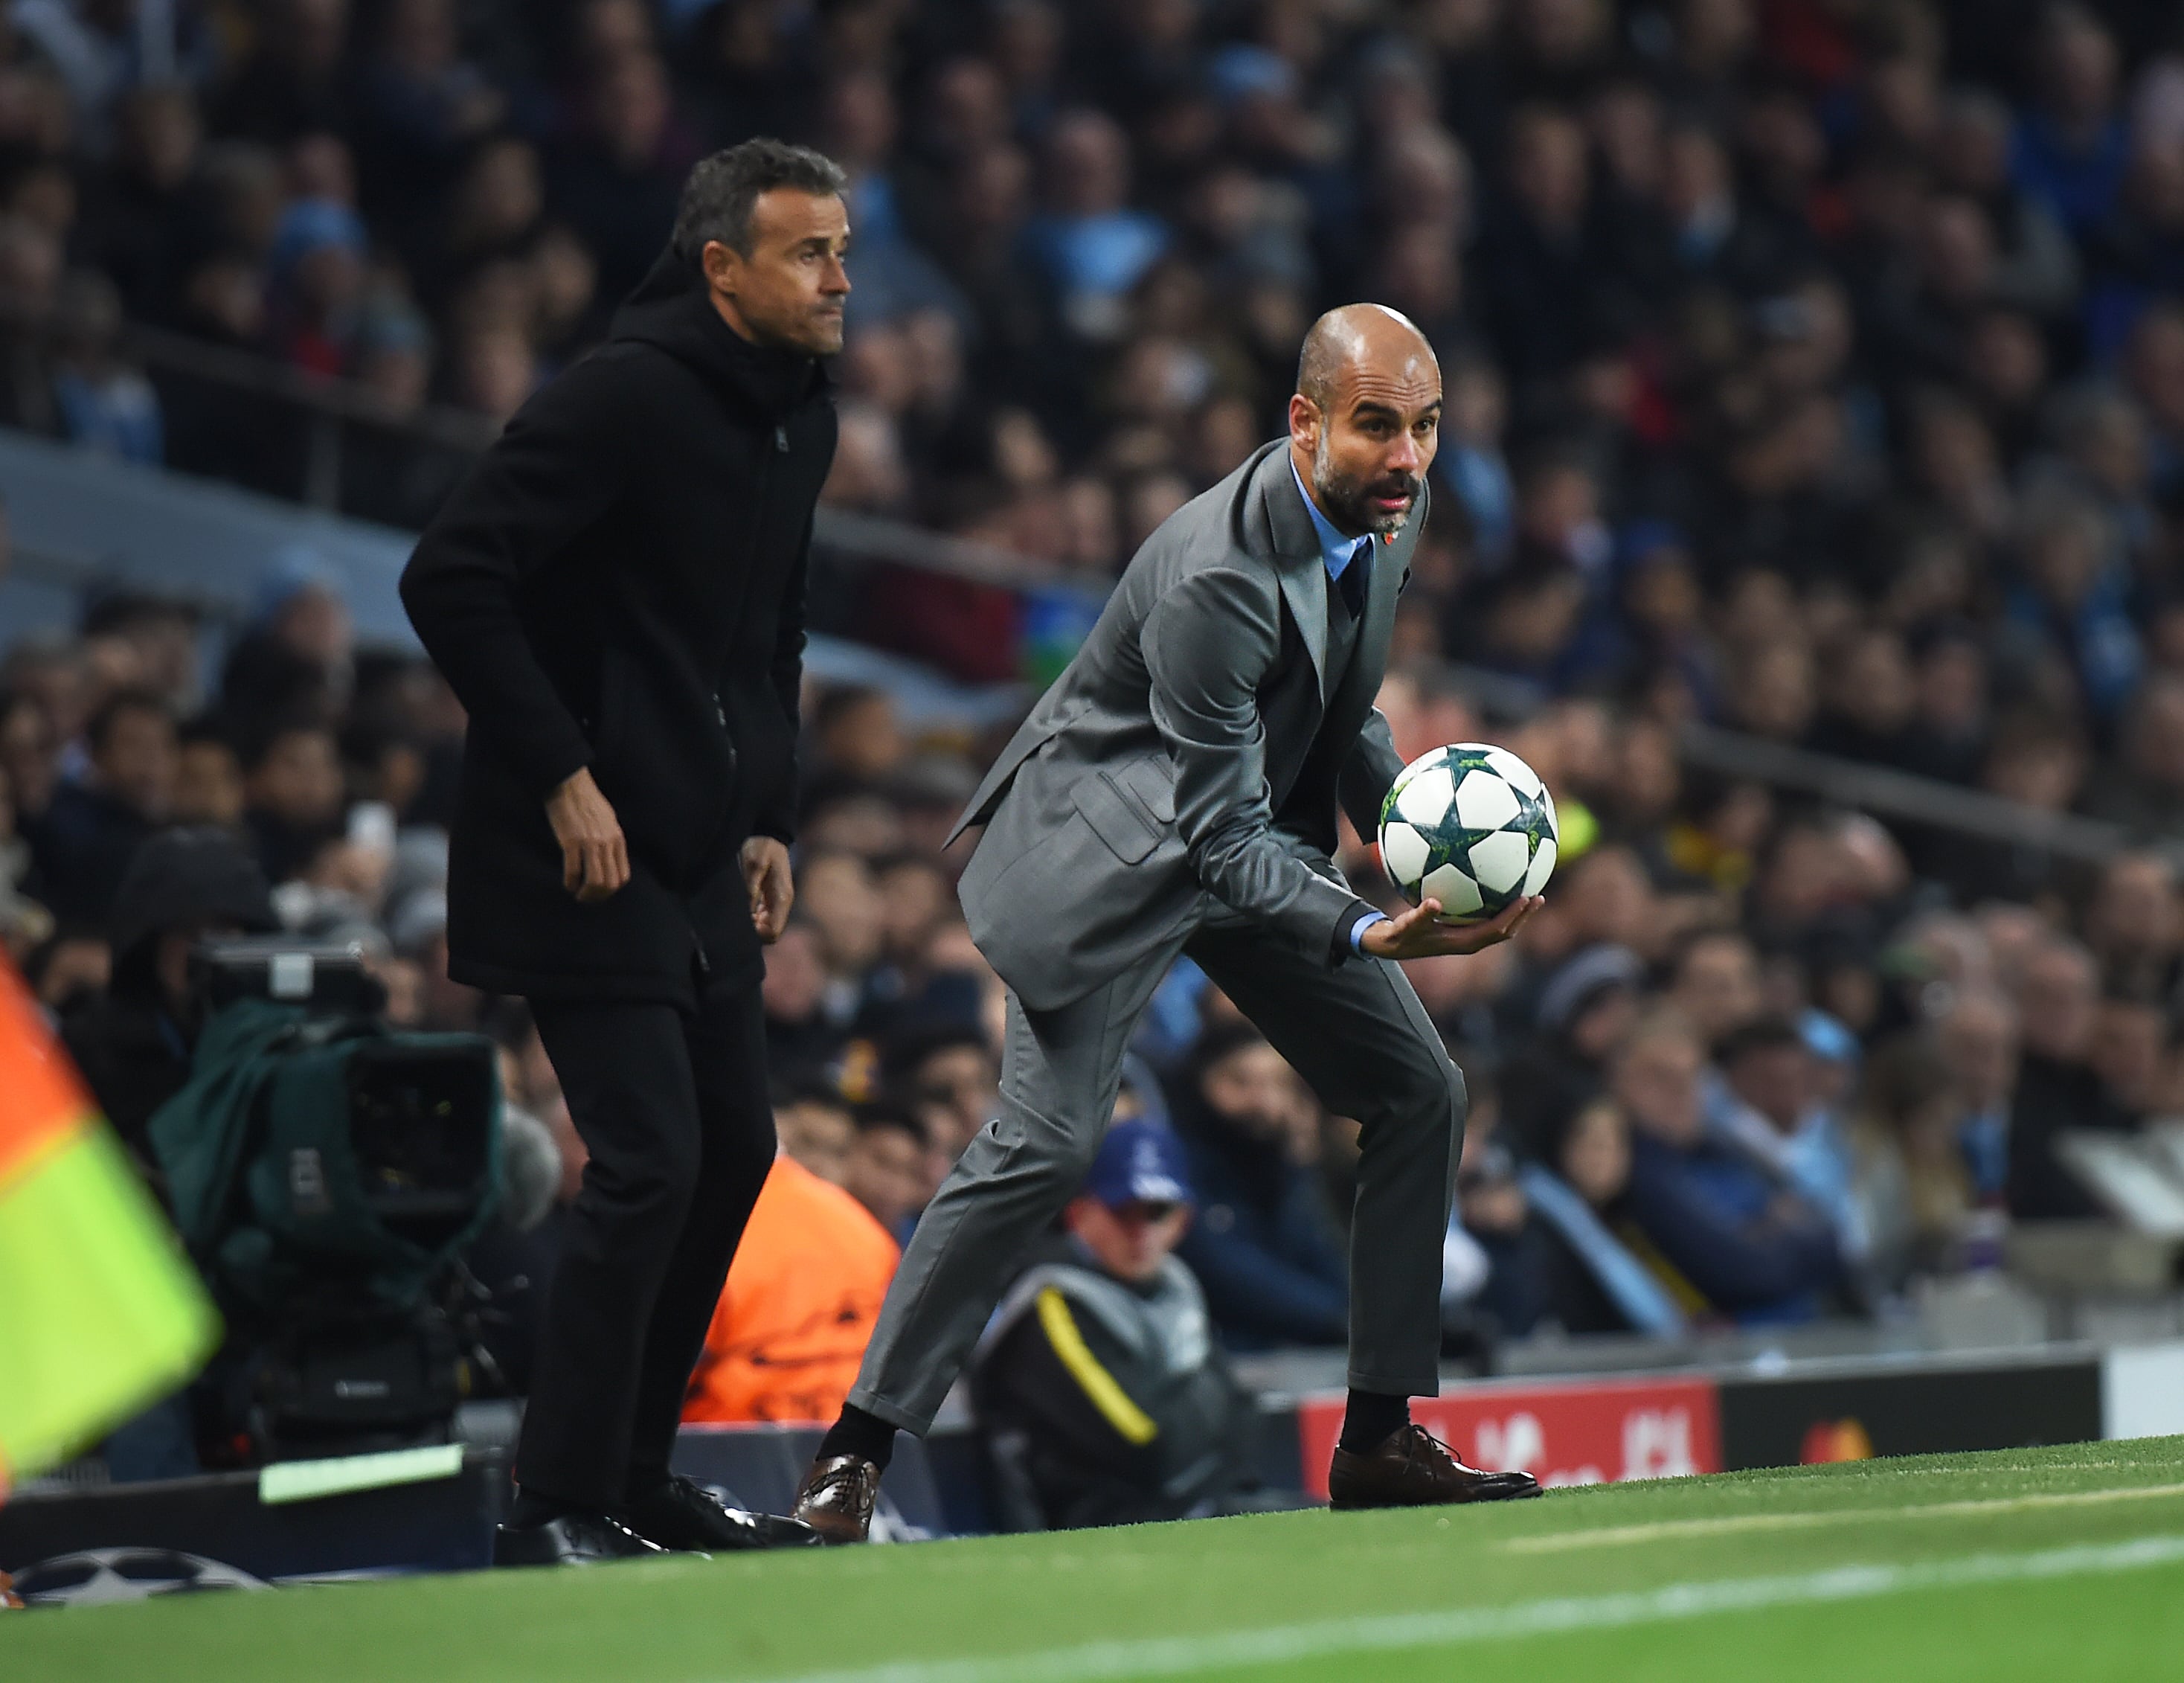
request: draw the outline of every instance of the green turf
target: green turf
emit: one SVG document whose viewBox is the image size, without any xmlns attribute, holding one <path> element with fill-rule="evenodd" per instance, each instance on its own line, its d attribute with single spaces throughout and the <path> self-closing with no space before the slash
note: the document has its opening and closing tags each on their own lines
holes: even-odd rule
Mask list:
<svg viewBox="0 0 2184 1683">
<path fill-rule="evenodd" d="M 1510 1507 L 1362 1515 L 1312 1513 L 1107 1531 L 557 1572 L 500 1573 L 0 1616 L 0 1680 L 38 1683 L 164 1678 L 221 1683 L 524 1679 L 526 1683 L 720 1683 L 825 1675 L 867 1683 L 1054 1683 L 1094 1676 L 1490 1683 L 1561 1678 L 1708 1683 L 1713 1680 L 2140 1680 L 2184 1675 L 2184 1438 L 1885 1462 L 1569 1491 Z M 1727 1584 L 1736 1605 L 1689 1613 L 1655 1591 Z M 1541 1631 L 1541 1602 L 1568 1601 L 1568 1616 L 1618 1624 Z M 1086 1645 L 1181 1638 L 1176 1647 L 1085 1652 Z M 1749 1607 L 1754 1581 L 1776 1604 Z"/>
</svg>

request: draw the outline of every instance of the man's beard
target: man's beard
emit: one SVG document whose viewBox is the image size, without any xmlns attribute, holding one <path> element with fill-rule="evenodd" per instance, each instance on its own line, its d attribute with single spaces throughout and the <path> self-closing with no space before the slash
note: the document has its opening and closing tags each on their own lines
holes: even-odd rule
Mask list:
<svg viewBox="0 0 2184 1683">
<path fill-rule="evenodd" d="M 1376 497 L 1408 496 L 1413 508 L 1421 486 L 1416 476 L 1398 472 L 1365 481 L 1339 474 L 1333 465 L 1323 432 L 1313 461 L 1312 489 L 1323 513 L 1341 529 L 1385 539 L 1403 528 L 1411 508 L 1391 513 L 1373 507 L 1370 499 Z"/>
</svg>

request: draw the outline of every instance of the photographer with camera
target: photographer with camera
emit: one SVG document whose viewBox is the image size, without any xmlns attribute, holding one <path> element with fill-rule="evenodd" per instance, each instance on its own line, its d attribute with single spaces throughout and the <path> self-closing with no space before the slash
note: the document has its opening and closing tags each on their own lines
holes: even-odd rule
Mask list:
<svg viewBox="0 0 2184 1683">
<path fill-rule="evenodd" d="M 110 984 L 105 992 L 63 1019 L 61 1038 L 105 1115 L 156 1187 L 159 1181 L 145 1132 L 151 1116 L 187 1083 L 205 1009 L 190 967 L 192 950 L 206 939 L 271 932 L 279 928 L 265 874 L 240 844 L 225 831 L 204 828 L 165 831 L 141 844 L 120 884 L 108 918 L 113 958 Z"/>
</svg>

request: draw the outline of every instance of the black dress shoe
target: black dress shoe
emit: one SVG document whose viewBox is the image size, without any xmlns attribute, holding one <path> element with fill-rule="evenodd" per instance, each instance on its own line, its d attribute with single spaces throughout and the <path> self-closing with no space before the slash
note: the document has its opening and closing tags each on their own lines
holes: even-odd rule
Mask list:
<svg viewBox="0 0 2184 1683">
<path fill-rule="evenodd" d="M 1415 1424 L 1407 1424 L 1371 1452 L 1334 1451 L 1329 1476 L 1330 1506 L 1340 1510 L 1440 1505 L 1535 1497 L 1542 1493 L 1533 1476 L 1522 1471 L 1490 1472 L 1468 1467 L 1448 1447 Z"/>
<path fill-rule="evenodd" d="M 682 1475 L 673 1475 L 648 1496 L 627 1507 L 616 1518 L 646 1538 L 671 1550 L 724 1552 L 816 1546 L 824 1541 L 816 1530 L 799 1520 L 733 1507 L 706 1488 Z"/>
<path fill-rule="evenodd" d="M 671 1552 L 604 1513 L 579 1512 L 564 1514 L 535 1525 L 499 1525 L 496 1534 L 493 1560 L 495 1566 L 584 1565 L 630 1558 L 665 1557 Z"/>
</svg>

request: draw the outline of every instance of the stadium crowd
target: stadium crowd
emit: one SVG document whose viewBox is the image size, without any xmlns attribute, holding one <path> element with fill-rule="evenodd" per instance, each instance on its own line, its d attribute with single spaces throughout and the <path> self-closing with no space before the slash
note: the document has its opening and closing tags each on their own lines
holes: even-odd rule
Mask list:
<svg viewBox="0 0 2184 1683">
<path fill-rule="evenodd" d="M 280 0 L 164 6 L 23 0 L 0 14 L 0 419 L 123 454 L 293 491 L 281 411 L 130 360 L 127 319 L 362 382 L 398 417 L 437 399 L 499 420 L 588 343 L 661 243 L 688 162 L 758 131 L 818 143 L 850 169 L 856 242 L 833 506 L 908 519 L 1058 564 L 1097 588 L 1162 518 L 1279 430 L 1301 332 L 1322 304 L 1369 296 L 1409 313 L 1439 348 L 1448 393 L 1434 500 L 1382 705 L 1405 751 L 1490 736 L 1536 766 L 1562 804 L 1564 860 L 1541 913 L 1512 948 L 1409 967 L 1474 1097 L 1447 1271 L 1449 1340 L 1885 1313 L 1920 1276 L 1993 1263 L 1998 1221 L 2092 1213 L 2053 1139 L 2184 1114 L 2184 906 L 2173 867 L 2149 847 L 2092 870 L 2031 848 L 1898 828 L 1682 766 L 1674 730 L 1696 719 L 2165 836 L 2184 810 L 2184 34 L 2165 6 L 1867 0 L 1466 0 L 988 4 Z M 138 1084 L 100 1094 L 125 1135 L 187 1054 L 167 940 L 237 921 L 217 897 L 127 882 L 143 839 L 176 824 L 220 829 L 262 869 L 285 924 L 365 943 L 400 1023 L 496 1035 L 510 1096 L 554 1134 L 568 1189 L 582 1162 L 549 1068 L 521 1014 L 446 979 L 442 872 L 462 719 L 429 668 L 355 644 L 337 590 L 300 554 L 282 558 L 214 672 L 187 607 L 134 594 L 89 603 L 77 638 L 0 649 L 0 925 L 85 1060 Z M 989 1109 L 1000 993 L 956 915 L 945 833 L 995 739 L 907 730 L 883 690 L 836 688 L 808 705 L 797 913 L 766 978 L 783 1151 L 899 1239 Z M 1147 1017 L 1125 1102 L 1182 1140 L 1171 1232 L 1230 1349 L 1341 1341 L 1344 1196 L 1355 1138 L 1185 962 Z M 905 571 L 827 611 L 966 680 L 1017 679 L 1050 655 L 1034 597 Z M 426 518 L 461 460 L 393 432 L 350 444 L 343 505 L 402 525 Z M 1450 659 L 1530 684 L 1543 705 L 1521 719 L 1483 718 L 1447 675 Z"/>
</svg>

